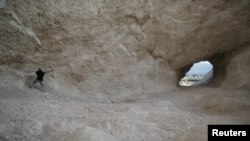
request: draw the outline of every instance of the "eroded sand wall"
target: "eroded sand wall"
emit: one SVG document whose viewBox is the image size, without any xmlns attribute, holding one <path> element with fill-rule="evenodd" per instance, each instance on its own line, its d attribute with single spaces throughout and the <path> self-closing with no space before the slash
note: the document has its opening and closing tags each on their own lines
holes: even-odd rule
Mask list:
<svg viewBox="0 0 250 141">
<path fill-rule="evenodd" d="M 158 91 L 175 88 L 177 79 L 176 72 L 186 66 L 203 59 L 208 59 L 218 54 L 222 53 L 226 54 L 235 49 L 239 49 L 249 43 L 249 11 L 250 3 L 248 0 L 228 1 L 212 1 L 198 0 L 176 1 L 170 0 L 164 1 L 158 0 L 150 1 L 142 0 L 136 1 L 132 0 L 126 1 L 121 0 L 107 1 L 100 1 L 96 0 L 92 1 L 84 0 L 69 1 L 41 0 L 35 1 L 29 0 L 25 1 L 19 0 L 1 0 L 0 51 L 0 65 L 27 73 L 34 71 L 39 67 L 46 69 L 54 67 L 56 73 L 54 77 L 56 81 L 64 81 L 77 87 L 84 92 L 92 93 L 135 93 L 143 91 Z M 250 81 L 238 76 L 237 79 L 245 79 L 239 85 L 248 85 Z M 227 81 L 229 84 L 229 79 L 232 74 L 228 72 Z M 226 66 L 228 71 L 230 71 L 231 66 Z M 239 61 L 245 57 L 236 59 Z M 249 56 L 246 53 L 241 55 Z"/>
</svg>

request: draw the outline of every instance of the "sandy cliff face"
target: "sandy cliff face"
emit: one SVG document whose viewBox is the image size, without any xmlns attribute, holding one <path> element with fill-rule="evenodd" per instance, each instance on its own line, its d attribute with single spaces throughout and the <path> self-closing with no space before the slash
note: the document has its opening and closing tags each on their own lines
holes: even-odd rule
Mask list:
<svg viewBox="0 0 250 141">
<path fill-rule="evenodd" d="M 152 1 L 142 0 L 137 1 L 131 0 L 127 1 L 119 0 L 105 1 L 107 0 L 80 0 L 70 1 L 40 0 L 36 1 L 30 0 L 25 1 L 19 0 L 1 0 L 0 5 L 0 12 L 1 16 L 0 23 L 0 58 L 1 66 L 25 72 L 33 71 L 38 67 L 55 69 L 55 80 L 60 79 L 76 86 L 85 92 L 120 93 L 161 90 L 175 87 L 177 77 L 176 72 L 184 67 L 202 59 L 209 59 L 221 54 L 226 54 L 236 49 L 249 48 L 250 30 L 249 26 L 250 4 L 249 0 L 212 1 L 198 0 L 189 0 L 185 1 L 175 0 L 169 0 L 165 1 L 157 0 Z M 226 67 L 227 82 L 230 83 L 232 74 L 229 69 L 241 69 L 242 66 L 247 70 L 249 66 L 245 66 L 249 61 L 240 61 L 245 59 L 250 55 L 242 53 L 241 57 L 236 57 L 232 64 Z M 249 80 L 244 79 L 241 85 L 249 84 Z M 243 64 L 236 68 L 231 66 L 238 63 Z M 245 70 L 241 76 L 245 75 Z"/>
<path fill-rule="evenodd" d="M 184 141 L 207 140 L 207 124 L 250 124 L 249 70 L 250 50 L 250 0 L 244 0 L 0 0 L 0 140 L 7 141 L 108 141 L 153 141 Z M 176 85 L 178 79 L 195 61 L 208 60 L 214 64 L 214 78 L 211 85 L 220 88 L 196 87 L 189 89 L 178 89 Z M 34 79 L 34 71 L 39 67 L 46 69 L 54 68 L 54 72 L 45 76 L 46 94 L 39 91 L 39 85 L 32 90 L 27 87 Z"/>
<path fill-rule="evenodd" d="M 250 57 L 250 47 L 248 47 L 241 50 L 237 51 L 231 53 L 227 55 L 228 64 L 226 68 L 226 72 L 227 72 L 225 80 L 222 85 L 223 87 L 228 88 L 241 88 L 250 90 L 250 85 L 249 80 L 250 76 L 249 71 L 250 61 L 249 63 Z"/>
</svg>

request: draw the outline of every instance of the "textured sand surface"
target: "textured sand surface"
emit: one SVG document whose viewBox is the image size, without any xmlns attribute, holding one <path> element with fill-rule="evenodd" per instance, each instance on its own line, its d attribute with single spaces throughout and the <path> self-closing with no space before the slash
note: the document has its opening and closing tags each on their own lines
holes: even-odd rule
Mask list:
<svg viewBox="0 0 250 141">
<path fill-rule="evenodd" d="M 0 140 L 7 141 L 113 141 L 191 141 L 206 140 L 206 131 L 207 124 L 250 124 L 250 72 L 250 19 L 250 0 L 217 0 L 213 1 L 201 0 L 90 0 L 0 0 Z M 214 76 L 208 87 L 186 88 L 180 88 L 176 85 L 193 63 L 206 59 L 214 65 Z M 39 89 L 39 85 L 32 89 L 27 88 L 35 78 L 34 73 L 39 67 L 45 70 L 53 68 L 54 72 L 47 74 L 45 78 L 47 93 L 42 93 Z"/>
<path fill-rule="evenodd" d="M 10 76 L 1 84 L 0 107 L 0 139 L 4 141 L 25 141 L 29 140 L 54 141 L 139 141 L 143 140 L 148 141 L 156 140 L 159 141 L 184 141 L 189 140 L 200 141 L 207 140 L 207 124 L 246 124 L 250 123 L 250 95 L 248 91 L 236 90 L 226 90 L 211 88 L 204 88 L 180 89 L 166 92 L 133 94 L 126 97 L 117 97 L 112 99 L 108 97 L 98 100 L 95 98 L 89 98 L 82 94 L 76 95 L 71 94 L 65 95 L 59 93 L 55 94 L 48 92 L 44 93 L 35 88 L 31 89 L 27 88 L 20 79 L 13 83 Z"/>
</svg>

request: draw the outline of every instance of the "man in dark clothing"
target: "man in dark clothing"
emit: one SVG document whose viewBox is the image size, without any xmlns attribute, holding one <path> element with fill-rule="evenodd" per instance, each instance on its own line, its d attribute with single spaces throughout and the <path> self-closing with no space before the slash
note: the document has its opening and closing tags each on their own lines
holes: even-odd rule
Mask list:
<svg viewBox="0 0 250 141">
<path fill-rule="evenodd" d="M 33 88 L 35 83 L 39 82 L 41 86 L 42 91 L 45 92 L 46 92 L 45 89 L 44 85 L 43 78 L 46 72 L 47 73 L 53 71 L 53 70 L 45 72 L 43 71 L 39 68 L 36 72 L 37 78 L 35 79 L 30 87 L 31 88 Z"/>
<path fill-rule="evenodd" d="M 43 81 L 43 78 L 45 73 L 40 69 L 37 71 L 36 72 L 38 82 L 39 81 Z"/>
</svg>

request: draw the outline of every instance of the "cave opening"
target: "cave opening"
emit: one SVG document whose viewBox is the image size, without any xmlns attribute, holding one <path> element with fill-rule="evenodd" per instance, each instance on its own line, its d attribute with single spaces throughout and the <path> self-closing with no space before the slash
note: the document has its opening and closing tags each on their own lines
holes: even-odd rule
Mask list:
<svg viewBox="0 0 250 141">
<path fill-rule="evenodd" d="M 188 67 L 187 71 L 184 71 L 183 77 L 180 79 L 179 84 L 181 86 L 187 87 L 192 86 L 204 86 L 208 85 L 211 80 L 212 80 L 213 76 L 213 66 L 210 61 L 204 60 L 206 61 L 202 61 L 195 63 L 190 67 Z"/>
</svg>

